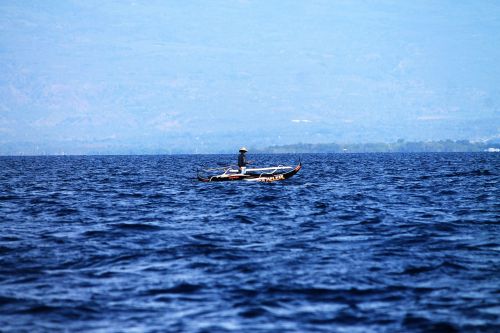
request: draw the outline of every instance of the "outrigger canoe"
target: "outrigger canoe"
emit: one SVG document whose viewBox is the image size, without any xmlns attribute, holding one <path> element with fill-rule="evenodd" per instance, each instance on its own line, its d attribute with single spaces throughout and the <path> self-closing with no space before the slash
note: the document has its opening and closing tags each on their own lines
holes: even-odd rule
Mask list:
<svg viewBox="0 0 500 333">
<path fill-rule="evenodd" d="M 283 166 L 260 168 L 247 168 L 245 174 L 240 173 L 239 169 L 232 167 L 211 169 L 203 170 L 207 172 L 218 170 L 225 170 L 222 174 L 211 176 L 203 176 L 201 172 L 198 172 L 198 180 L 203 182 L 224 181 L 234 181 L 238 180 L 264 182 L 271 182 L 288 179 L 295 175 L 302 167 L 301 162 L 294 168 L 289 166 Z"/>
</svg>

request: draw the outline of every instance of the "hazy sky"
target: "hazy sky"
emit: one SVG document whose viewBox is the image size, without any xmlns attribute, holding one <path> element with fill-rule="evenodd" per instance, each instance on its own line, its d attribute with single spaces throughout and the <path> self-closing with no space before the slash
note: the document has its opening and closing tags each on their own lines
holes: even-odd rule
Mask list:
<svg viewBox="0 0 500 333">
<path fill-rule="evenodd" d="M 500 0 L 423 1 L 117 1 L 18 1 L 2 0 L 0 4 L 0 153 L 58 153 L 178 151 L 195 152 L 232 151 L 243 145 L 253 147 L 302 142 L 363 142 L 405 140 L 463 139 L 479 140 L 500 136 Z"/>
</svg>

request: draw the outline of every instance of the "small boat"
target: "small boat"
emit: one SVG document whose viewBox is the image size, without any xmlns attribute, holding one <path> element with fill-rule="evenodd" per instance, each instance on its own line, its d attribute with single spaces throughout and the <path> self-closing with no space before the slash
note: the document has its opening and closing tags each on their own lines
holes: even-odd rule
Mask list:
<svg viewBox="0 0 500 333">
<path fill-rule="evenodd" d="M 210 176 L 203 176 L 201 172 L 198 172 L 198 180 L 203 182 L 224 181 L 233 181 L 238 180 L 262 182 L 271 182 L 288 179 L 295 175 L 302 167 L 301 161 L 299 163 L 295 168 L 288 166 L 282 166 L 259 168 L 247 168 L 245 174 L 240 173 L 239 169 L 235 167 L 216 168 L 203 170 L 203 172 L 208 173 L 219 170 L 223 170 L 222 174 Z"/>
</svg>

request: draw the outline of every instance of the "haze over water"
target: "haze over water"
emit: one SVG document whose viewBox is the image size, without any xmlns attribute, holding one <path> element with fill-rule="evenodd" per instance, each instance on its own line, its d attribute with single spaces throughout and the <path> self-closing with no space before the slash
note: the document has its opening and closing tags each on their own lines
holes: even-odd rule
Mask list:
<svg viewBox="0 0 500 333">
<path fill-rule="evenodd" d="M 198 166 L 233 162 L 233 155 L 21 157 L 0 157 L 0 326 L 2 331 L 177 332 L 498 332 L 500 328 L 500 225 L 499 176 L 500 154 L 328 154 L 302 155 L 303 169 L 291 179 L 274 183 L 201 183 L 195 180 L 195 171 Z M 293 164 L 299 155 L 261 155 L 252 157 L 258 165 Z"/>
</svg>

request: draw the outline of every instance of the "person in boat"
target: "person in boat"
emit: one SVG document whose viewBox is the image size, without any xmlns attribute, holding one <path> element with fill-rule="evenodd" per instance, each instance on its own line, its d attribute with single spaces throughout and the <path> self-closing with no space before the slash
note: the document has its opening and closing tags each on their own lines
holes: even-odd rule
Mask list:
<svg viewBox="0 0 500 333">
<path fill-rule="evenodd" d="M 245 174 L 246 170 L 246 166 L 251 162 L 247 161 L 246 156 L 247 149 L 244 147 L 243 147 L 239 149 L 238 164 L 239 170 L 241 174 Z"/>
</svg>

